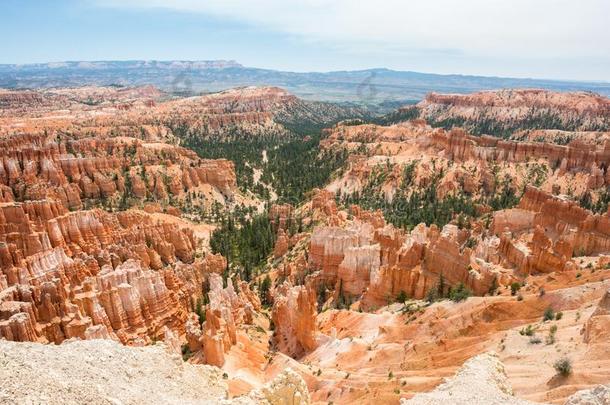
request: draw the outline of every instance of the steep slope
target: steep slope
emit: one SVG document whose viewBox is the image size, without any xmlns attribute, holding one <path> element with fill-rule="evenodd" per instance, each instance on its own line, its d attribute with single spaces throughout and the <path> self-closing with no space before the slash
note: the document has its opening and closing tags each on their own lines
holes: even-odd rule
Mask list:
<svg viewBox="0 0 610 405">
<path fill-rule="evenodd" d="M 281 259 L 273 262 L 270 273 L 274 283 L 272 316 L 275 324 L 274 343 L 279 352 L 267 368 L 271 370 L 289 364 L 304 375 L 315 401 L 341 403 L 372 400 L 392 403 L 432 389 L 471 357 L 494 349 L 505 364 L 508 378 L 518 397 L 537 402 L 563 403 L 575 391 L 604 383 L 609 377 L 608 342 L 604 340 L 608 251 L 573 258 L 563 267 L 549 263 L 551 268 L 523 268 L 515 265 L 493 241 L 502 243 L 490 231 L 475 237 L 474 247 L 461 249 L 459 242 L 468 240 L 467 232 L 475 232 L 481 225 L 474 222 L 470 230 L 458 230 L 452 225 L 446 225 L 442 232 L 421 225 L 406 234 L 385 223 L 380 214 L 363 211 L 354 206 L 349 213 L 339 210 L 329 194 L 322 192 L 310 204 L 296 210 L 306 215 L 304 222 L 312 221 L 319 226 L 298 237 L 306 243 L 296 242 Z M 570 203 L 547 197 L 554 209 L 534 208 L 529 201 L 541 200 L 540 195 L 530 191 L 522 199 L 523 210 L 537 209 L 533 222 L 545 222 L 551 240 L 583 231 L 602 237 L 587 226 L 580 231 L 566 215 L 571 212 Z M 553 257 L 553 246 L 533 226 L 503 237 L 520 244 L 531 256 L 526 262 L 541 264 Z M 572 360 L 573 373 L 565 378 L 556 375 L 553 364 L 564 355 Z M 586 237 L 569 240 L 587 247 Z M 552 320 L 544 320 L 548 311 L 553 313 Z M 595 219 L 590 213 L 587 223 Z"/>
<path fill-rule="evenodd" d="M 465 95 L 450 94 L 448 95 L 431 93 L 415 107 L 419 113 L 419 117 L 427 120 L 434 126 L 449 128 L 454 125 L 461 126 L 476 135 L 483 134 L 506 137 L 519 130 L 548 129 L 571 131 L 608 131 L 610 127 L 610 102 L 609 98 L 590 93 L 560 93 L 534 89 L 514 90 L 488 91 Z"/>
</svg>

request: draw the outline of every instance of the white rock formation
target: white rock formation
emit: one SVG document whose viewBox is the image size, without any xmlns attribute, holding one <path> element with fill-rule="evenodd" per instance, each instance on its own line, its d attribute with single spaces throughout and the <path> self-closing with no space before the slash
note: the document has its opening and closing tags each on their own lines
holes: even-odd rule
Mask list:
<svg viewBox="0 0 610 405">
<path fill-rule="evenodd" d="M 142 347 L 128 347 L 111 340 L 88 340 L 84 341 L 67 341 L 60 345 L 49 345 L 0 341 L 0 404 L 30 403 L 55 405 L 65 404 L 206 404 L 247 405 L 259 404 L 266 405 L 308 405 L 310 401 L 306 385 L 300 376 L 288 368 L 267 385 L 243 397 L 228 399 L 227 383 L 221 370 L 213 366 L 189 364 L 183 361 L 180 356 L 170 354 L 164 344 Z"/>
<path fill-rule="evenodd" d="M 503 365 L 495 353 L 484 353 L 468 360 L 460 369 L 453 378 L 449 379 L 431 392 L 418 394 L 408 400 L 402 398 L 401 405 L 438 405 L 442 404 L 465 405 L 483 404 L 488 405 L 531 405 L 535 403 L 516 398 L 508 381 Z"/>
<path fill-rule="evenodd" d="M 600 385 L 591 389 L 578 391 L 568 398 L 565 405 L 610 405 L 610 385 Z"/>
</svg>

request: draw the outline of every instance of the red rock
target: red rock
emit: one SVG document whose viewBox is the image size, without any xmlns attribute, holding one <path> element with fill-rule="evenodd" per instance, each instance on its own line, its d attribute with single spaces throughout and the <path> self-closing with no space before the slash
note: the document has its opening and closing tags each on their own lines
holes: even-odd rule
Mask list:
<svg viewBox="0 0 610 405">
<path fill-rule="evenodd" d="M 610 291 L 607 291 L 599 302 L 595 310 L 587 321 L 583 330 L 585 343 L 607 343 L 610 336 Z"/>
<path fill-rule="evenodd" d="M 0 305 L 18 309 L 0 314 L 0 321 L 3 325 L 1 335 L 9 339 L 59 342 L 72 337 L 81 338 L 107 336 L 128 343 L 161 336 L 165 325 L 181 334 L 190 305 L 190 296 L 197 296 L 206 268 L 205 263 L 192 263 L 195 244 L 192 233 L 175 225 L 155 223 L 148 215 L 131 212 L 112 214 L 97 210 L 68 213 L 62 204 L 45 201 L 7 204 L 0 206 L 0 251 L 2 291 Z"/>
<path fill-rule="evenodd" d="M 284 255 L 288 250 L 290 241 L 288 237 L 282 228 L 279 228 L 278 235 L 275 244 L 273 254 L 276 259 Z"/>
<path fill-rule="evenodd" d="M 295 358 L 315 349 L 317 345 L 316 340 L 316 317 L 317 313 L 316 306 L 316 296 L 314 291 L 302 286 L 293 287 L 288 284 L 284 284 L 276 290 L 272 312 L 272 318 L 275 326 L 274 335 L 273 337 L 276 345 L 280 351 Z"/>
</svg>

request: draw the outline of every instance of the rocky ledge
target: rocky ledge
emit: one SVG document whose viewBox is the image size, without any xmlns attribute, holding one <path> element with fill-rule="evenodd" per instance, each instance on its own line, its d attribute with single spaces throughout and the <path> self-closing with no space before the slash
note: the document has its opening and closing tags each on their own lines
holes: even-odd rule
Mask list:
<svg viewBox="0 0 610 405">
<path fill-rule="evenodd" d="M 216 367 L 184 363 L 179 356 L 170 354 L 164 345 L 159 344 L 140 348 L 126 347 L 110 340 L 69 341 L 57 346 L 32 343 L 19 343 L 0 341 L 0 404 L 29 403 L 61 404 L 124 404 L 147 403 L 180 404 L 237 404 L 241 405 L 258 404 L 268 405 L 273 404 L 306 405 L 310 403 L 309 394 L 303 380 L 293 370 L 287 369 L 268 384 L 246 396 L 229 399 L 227 384 L 220 369 Z"/>
</svg>

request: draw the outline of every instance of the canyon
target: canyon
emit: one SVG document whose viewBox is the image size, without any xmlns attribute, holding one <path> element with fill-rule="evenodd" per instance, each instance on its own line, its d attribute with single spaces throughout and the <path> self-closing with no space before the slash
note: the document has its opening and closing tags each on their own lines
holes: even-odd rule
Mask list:
<svg viewBox="0 0 610 405">
<path fill-rule="evenodd" d="M 583 404 L 607 398 L 610 375 L 610 191 L 610 101 L 591 93 L 559 93 L 540 90 L 500 90 L 461 95 L 430 94 L 416 106 L 405 106 L 386 117 L 370 117 L 359 108 L 302 100 L 281 89 L 248 87 L 184 98 L 152 87 L 90 87 L 0 91 L 0 361 L 3 365 L 0 402 L 13 400 L 57 402 L 68 391 L 71 401 L 143 403 L 153 394 L 156 401 L 175 403 L 386 403 L 390 404 L 483 403 L 524 403 Z M 318 173 L 301 173 L 293 194 L 278 189 L 280 172 L 289 166 L 274 150 L 288 145 L 285 155 L 342 156 L 324 177 Z M 235 154 L 246 140 L 262 147 L 257 180 L 278 193 L 266 198 L 242 175 L 251 162 Z M 17 370 L 63 370 L 49 378 L 28 371 L 23 384 L 16 380 Z M 571 371 L 561 374 L 555 363 L 566 359 Z M 308 150 L 301 149 L 316 135 L 321 139 Z M 302 180 L 318 174 L 318 184 Z M 117 369 L 113 376 L 100 370 Z"/>
</svg>

